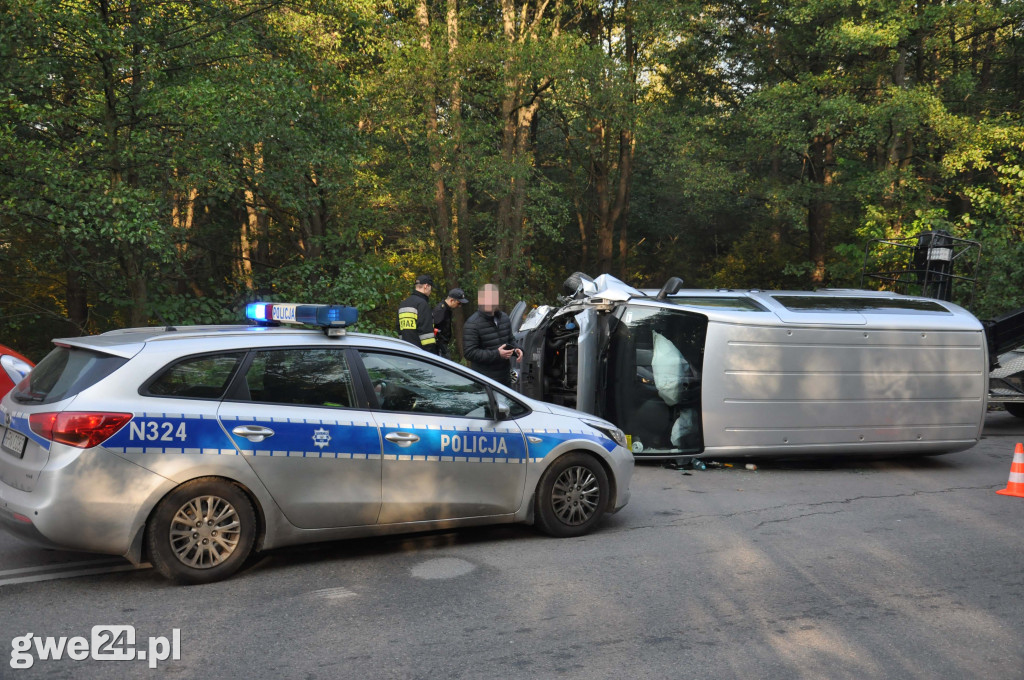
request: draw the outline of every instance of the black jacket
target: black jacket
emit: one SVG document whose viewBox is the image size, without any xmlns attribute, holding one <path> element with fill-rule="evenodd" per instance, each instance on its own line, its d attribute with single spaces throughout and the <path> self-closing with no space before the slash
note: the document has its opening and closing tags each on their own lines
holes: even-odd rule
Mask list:
<svg viewBox="0 0 1024 680">
<path fill-rule="evenodd" d="M 432 314 L 433 318 L 433 323 L 437 331 L 436 337 L 440 354 L 445 357 L 449 357 L 449 345 L 452 339 L 452 315 L 453 311 L 444 300 L 434 306 Z"/>
<path fill-rule="evenodd" d="M 434 354 L 438 354 L 437 345 L 434 332 L 434 326 L 428 296 L 418 291 L 414 291 L 411 295 L 399 304 L 397 326 L 400 338 Z"/>
<path fill-rule="evenodd" d="M 500 357 L 498 348 L 507 343 L 514 344 L 509 316 L 499 310 L 492 315 L 477 311 L 466 321 L 463 330 L 463 343 L 465 356 L 469 361 L 472 369 L 505 385 L 510 385 L 510 375 L 511 365 L 509 360 Z"/>
</svg>

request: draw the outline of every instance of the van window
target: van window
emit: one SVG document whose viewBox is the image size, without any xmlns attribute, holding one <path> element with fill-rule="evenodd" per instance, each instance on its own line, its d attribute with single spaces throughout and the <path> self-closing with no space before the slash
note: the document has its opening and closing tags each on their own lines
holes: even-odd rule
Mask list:
<svg viewBox="0 0 1024 680">
<path fill-rule="evenodd" d="M 92 386 L 125 364 L 127 359 L 87 349 L 67 346 L 57 346 L 12 390 L 12 398 L 19 403 L 34 403 L 49 404 L 69 398 Z"/>
<path fill-rule="evenodd" d="M 768 312 L 766 308 L 754 299 L 742 296 L 733 296 L 727 297 L 715 296 L 682 295 L 684 296 L 670 296 L 666 299 L 674 304 L 742 312 Z"/>
<path fill-rule="evenodd" d="M 772 295 L 773 299 L 785 306 L 789 310 L 795 312 L 818 313 L 855 312 L 869 314 L 905 314 L 909 315 L 934 314 L 952 315 L 952 313 L 939 303 L 927 300 L 896 298 L 826 296 Z"/>
</svg>

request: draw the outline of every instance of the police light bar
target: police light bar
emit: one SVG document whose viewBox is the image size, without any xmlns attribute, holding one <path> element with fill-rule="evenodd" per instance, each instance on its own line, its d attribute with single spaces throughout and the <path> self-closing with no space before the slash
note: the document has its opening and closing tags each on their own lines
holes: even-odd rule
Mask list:
<svg viewBox="0 0 1024 680">
<path fill-rule="evenodd" d="M 308 325 L 320 327 L 329 335 L 341 335 L 345 327 L 354 324 L 358 319 L 358 312 L 357 308 L 340 305 L 282 303 L 249 303 L 246 307 L 246 318 L 261 325 L 276 325 L 281 323 L 295 325 Z"/>
</svg>

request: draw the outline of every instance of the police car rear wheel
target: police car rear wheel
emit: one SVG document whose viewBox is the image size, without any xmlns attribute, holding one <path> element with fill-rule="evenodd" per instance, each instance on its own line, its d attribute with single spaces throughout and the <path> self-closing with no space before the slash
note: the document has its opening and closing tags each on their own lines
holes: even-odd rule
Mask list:
<svg viewBox="0 0 1024 680">
<path fill-rule="evenodd" d="M 207 583 L 227 578 L 243 564 L 251 552 L 255 541 L 256 527 L 255 512 L 251 502 L 242 490 L 228 482 L 216 479 L 197 479 L 183 484 L 162 500 L 150 520 L 147 530 L 147 541 L 150 559 L 154 566 L 161 574 L 175 582 L 183 584 Z"/>
<path fill-rule="evenodd" d="M 543 532 L 556 537 L 580 536 L 588 532 L 599 522 L 605 511 L 610 493 L 610 487 L 606 472 L 599 462 L 591 456 L 581 453 L 569 453 L 557 459 L 541 478 L 536 499 L 536 524 Z"/>
</svg>

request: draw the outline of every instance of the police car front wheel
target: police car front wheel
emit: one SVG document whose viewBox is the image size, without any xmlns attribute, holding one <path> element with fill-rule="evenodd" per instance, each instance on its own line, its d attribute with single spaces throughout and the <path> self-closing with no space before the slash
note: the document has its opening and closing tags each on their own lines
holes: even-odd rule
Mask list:
<svg viewBox="0 0 1024 680">
<path fill-rule="evenodd" d="M 555 537 L 570 537 L 583 535 L 588 532 L 598 523 L 605 512 L 611 494 L 607 474 L 601 464 L 591 456 L 583 453 L 570 453 L 560 457 L 545 472 L 540 481 L 536 498 L 536 524 L 543 532 Z"/>
<path fill-rule="evenodd" d="M 251 552 L 255 541 L 256 519 L 252 504 L 244 492 L 235 485 L 221 479 L 201 478 L 185 483 L 173 491 L 159 503 L 148 524 L 147 538 L 150 560 L 159 572 L 176 583 L 187 584 L 207 583 L 227 578 L 243 564 Z"/>
</svg>

